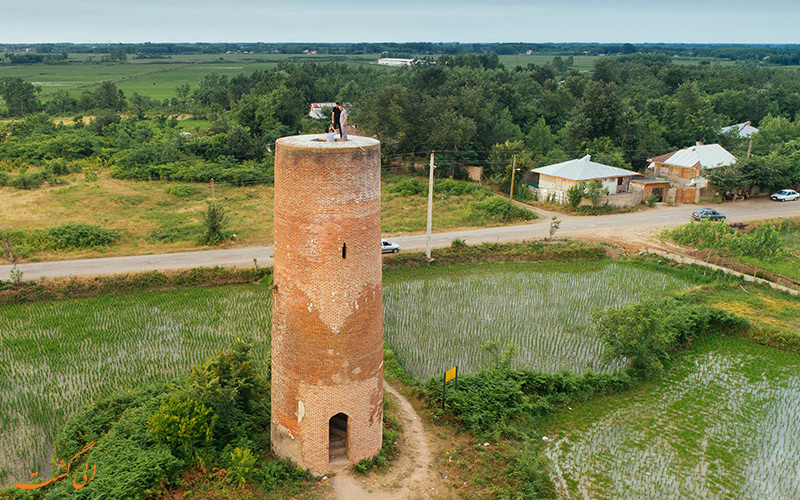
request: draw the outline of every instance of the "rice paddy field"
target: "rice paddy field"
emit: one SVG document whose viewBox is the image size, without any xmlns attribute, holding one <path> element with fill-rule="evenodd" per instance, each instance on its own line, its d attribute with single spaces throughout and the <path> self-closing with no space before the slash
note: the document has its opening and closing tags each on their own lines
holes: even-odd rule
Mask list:
<svg viewBox="0 0 800 500">
<path fill-rule="evenodd" d="M 639 389 L 575 408 L 552 425 L 555 436 L 546 451 L 552 463 L 559 498 L 572 499 L 732 499 L 800 499 L 800 395 L 800 356 L 729 337 L 713 337 L 700 340 L 691 351 L 677 360 L 667 375 Z"/>
<path fill-rule="evenodd" d="M 157 292 L 0 306 L 0 466 L 12 478 L 19 478 L 33 471 L 48 474 L 52 441 L 60 425 L 81 406 L 119 388 L 173 379 L 243 335 L 253 338 L 255 358 L 261 363 L 268 357 L 271 307 L 271 289 L 265 284 Z M 384 290 L 386 344 L 394 348 L 412 374 L 425 379 L 456 363 L 464 370 L 478 369 L 483 361 L 480 344 L 491 339 L 518 343 L 521 353 L 519 362 L 546 369 L 598 367 L 599 344 L 590 333 L 589 316 L 591 307 L 622 303 L 686 286 L 672 277 L 623 265 L 599 262 L 564 265 L 553 263 L 438 270 L 434 275 L 416 276 L 408 270 L 388 276 Z"/>
<path fill-rule="evenodd" d="M 685 282 L 660 273 L 648 272 L 626 265 L 611 263 L 549 263 L 547 273 L 529 265 L 516 266 L 506 265 L 484 269 L 472 267 L 466 272 L 411 279 L 404 273 L 404 279 L 396 281 L 389 277 L 384 290 L 385 341 L 394 349 L 407 371 L 417 378 L 428 379 L 455 365 L 463 372 L 473 372 L 483 367 L 486 361 L 481 345 L 489 340 L 515 344 L 518 348 L 517 365 L 537 370 L 556 372 L 564 369 L 580 373 L 588 369 L 603 371 L 617 369 L 617 364 L 606 365 L 602 360 L 603 348 L 595 334 L 591 320 L 591 309 L 612 307 L 668 294 L 686 286 Z"/>
<path fill-rule="evenodd" d="M 560 498 L 706 498 L 779 499 L 800 497 L 800 356 L 731 338 L 717 337 L 697 341 L 690 350 L 679 357 L 665 376 L 621 394 L 597 398 L 556 414 L 544 429 L 550 444 L 547 448 Z M 116 390 L 173 379 L 241 337 L 253 339 L 255 361 L 263 366 L 269 354 L 271 289 L 265 284 L 153 292 L 0 306 L 0 486 L 36 473 L 50 476 L 52 443 L 59 426 L 82 406 Z M 602 347 L 595 337 L 590 315 L 592 307 L 611 307 L 685 289 L 692 285 L 677 278 L 623 262 L 594 261 L 569 263 L 483 264 L 388 270 L 384 277 L 384 314 L 386 346 L 394 349 L 406 369 L 417 378 L 436 376 L 455 364 L 467 372 L 479 369 L 484 361 L 480 345 L 491 340 L 519 345 L 518 365 L 541 370 L 614 370 L 618 365 L 601 363 Z"/>
</svg>

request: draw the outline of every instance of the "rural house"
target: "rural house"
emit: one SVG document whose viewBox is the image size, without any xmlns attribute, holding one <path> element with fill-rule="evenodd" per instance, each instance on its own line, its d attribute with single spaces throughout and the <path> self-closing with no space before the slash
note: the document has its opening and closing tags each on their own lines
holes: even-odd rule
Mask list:
<svg viewBox="0 0 800 500">
<path fill-rule="evenodd" d="M 668 195 L 668 201 L 678 203 L 698 203 L 708 185 L 708 180 L 702 176 L 703 171 L 733 164 L 738 160 L 719 144 L 704 145 L 698 141 L 694 146 L 648 159 L 650 163 L 646 170 L 646 174 L 669 181 L 671 189 Z"/>
<path fill-rule="evenodd" d="M 608 203 L 617 206 L 632 206 L 638 204 L 641 200 L 641 193 L 630 193 L 628 190 L 630 179 L 641 175 L 636 172 L 591 161 L 591 156 L 587 155 L 582 158 L 530 170 L 535 174 L 538 174 L 538 182 L 534 181 L 531 187 L 534 192 L 538 194 L 540 200 L 552 199 L 559 203 L 566 203 L 566 190 L 582 181 L 598 181 L 609 190 Z M 639 199 L 632 199 L 638 194 Z"/>
<path fill-rule="evenodd" d="M 731 132 L 737 133 L 739 138 L 750 138 L 751 136 L 759 131 L 758 128 L 752 126 L 750 121 L 746 121 L 746 122 L 724 127 L 720 130 L 720 136 Z"/>
</svg>

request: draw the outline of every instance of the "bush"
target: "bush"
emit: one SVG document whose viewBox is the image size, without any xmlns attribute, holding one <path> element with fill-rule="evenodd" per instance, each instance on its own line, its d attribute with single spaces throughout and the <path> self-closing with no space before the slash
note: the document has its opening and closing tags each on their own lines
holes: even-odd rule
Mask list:
<svg viewBox="0 0 800 500">
<path fill-rule="evenodd" d="M 215 245 L 228 240 L 232 237 L 232 233 L 226 230 L 227 220 L 226 212 L 222 207 L 215 204 L 209 203 L 207 208 L 203 215 L 203 219 L 202 223 L 203 233 L 199 240 L 199 244 L 204 245 Z"/>
<path fill-rule="evenodd" d="M 49 240 L 49 248 L 56 250 L 81 249 L 89 248 L 98 249 L 110 246 L 120 237 L 120 232 L 116 230 L 103 228 L 89 224 L 79 223 L 65 223 L 45 231 Z"/>
<path fill-rule="evenodd" d="M 645 201 L 648 207 L 653 208 L 656 204 L 658 200 L 658 197 L 654 194 L 652 193 L 647 196 Z"/>
<path fill-rule="evenodd" d="M 485 224 L 489 222 L 501 222 L 503 223 L 516 220 L 528 220 L 537 218 L 535 213 L 529 210 L 516 206 L 507 199 L 496 196 L 489 196 L 481 200 L 472 202 L 470 218 L 471 222 L 477 224 Z"/>
<path fill-rule="evenodd" d="M 605 355 L 608 359 L 625 358 L 636 375 L 645 378 L 661 373 L 666 367 L 673 353 L 686 347 L 695 338 L 713 333 L 721 333 L 750 324 L 746 319 L 725 311 L 703 305 L 687 303 L 677 299 L 667 299 L 661 301 L 649 300 L 615 309 L 593 312 L 600 338 L 608 346 Z"/>
<path fill-rule="evenodd" d="M 71 481 L 56 482 L 43 491 L 48 499 L 75 498 L 121 498 L 142 500 L 159 497 L 189 468 L 201 461 L 204 468 L 227 467 L 230 480 L 240 485 L 246 482 L 260 483 L 266 489 L 309 478 L 308 474 L 286 461 L 276 461 L 257 456 L 252 450 L 269 450 L 269 385 L 252 365 L 247 344 L 239 342 L 235 347 L 208 360 L 202 366 L 193 368 L 192 374 L 169 385 L 159 385 L 131 391 L 121 391 L 81 410 L 68 421 L 59 432 L 55 442 L 56 457 L 69 457 L 92 441 L 97 443 L 82 456 L 86 463 L 98 465 L 90 488 L 76 492 Z M 72 462 L 73 467 L 84 464 Z"/>
<path fill-rule="evenodd" d="M 19 173 L 17 177 L 11 179 L 8 183 L 11 187 L 24 190 L 35 189 L 41 186 L 45 180 L 44 174 L 40 172 L 34 173 L 29 173 L 24 171 Z"/>
</svg>

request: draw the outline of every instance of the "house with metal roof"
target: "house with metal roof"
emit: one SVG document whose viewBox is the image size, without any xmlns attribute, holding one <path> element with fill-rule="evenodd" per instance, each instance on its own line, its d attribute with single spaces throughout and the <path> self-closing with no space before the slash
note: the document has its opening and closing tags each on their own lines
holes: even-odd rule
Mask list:
<svg viewBox="0 0 800 500">
<path fill-rule="evenodd" d="M 672 183 L 680 185 L 693 185 L 706 182 L 702 175 L 702 171 L 718 168 L 736 163 L 737 159 L 720 145 L 716 144 L 705 145 L 697 141 L 696 145 L 677 151 L 647 159 L 650 163 L 646 170 L 656 177 L 666 179 Z"/>
<path fill-rule="evenodd" d="M 750 138 L 751 136 L 759 131 L 759 129 L 751 125 L 751 121 L 746 121 L 746 122 L 724 127 L 720 130 L 719 134 L 724 135 L 733 132 L 737 134 L 740 138 Z"/>
<path fill-rule="evenodd" d="M 551 198 L 560 203 L 564 203 L 566 199 L 566 190 L 582 181 L 598 181 L 607 189 L 610 196 L 628 192 L 628 186 L 631 178 L 639 177 L 640 173 L 591 161 L 591 156 L 587 155 L 580 159 L 576 159 L 530 170 L 533 174 L 538 174 L 538 183 L 533 183 L 540 199 L 547 199 Z"/>
</svg>

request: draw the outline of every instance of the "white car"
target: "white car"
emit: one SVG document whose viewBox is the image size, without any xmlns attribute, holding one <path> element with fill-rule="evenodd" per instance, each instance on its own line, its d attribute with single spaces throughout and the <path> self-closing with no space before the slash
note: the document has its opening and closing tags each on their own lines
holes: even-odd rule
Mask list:
<svg viewBox="0 0 800 500">
<path fill-rule="evenodd" d="M 782 201 L 780 202 L 787 201 L 796 200 L 800 199 L 800 193 L 790 189 L 784 189 L 777 193 L 772 194 L 770 199 L 777 201 Z"/>
<path fill-rule="evenodd" d="M 385 239 L 381 239 L 381 245 L 382 253 L 398 253 L 401 248 L 398 244 Z"/>
</svg>

